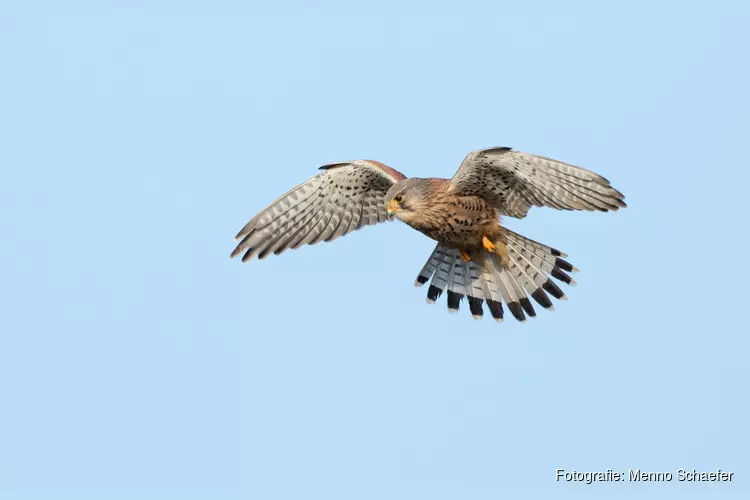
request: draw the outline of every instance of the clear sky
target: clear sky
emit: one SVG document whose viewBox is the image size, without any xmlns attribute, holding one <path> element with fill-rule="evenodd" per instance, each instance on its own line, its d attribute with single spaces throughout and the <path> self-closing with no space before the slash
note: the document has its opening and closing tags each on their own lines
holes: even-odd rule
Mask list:
<svg viewBox="0 0 750 500">
<path fill-rule="evenodd" d="M 748 181 L 750 7 L 747 2 L 489 2 L 485 4 L 274 2 L 5 2 L 0 10 L 0 499 L 368 499 L 621 498 L 750 497 L 747 298 Z M 451 176 L 469 150 L 506 145 L 599 171 L 625 193 L 629 208 L 609 215 L 533 209 L 527 219 L 506 221 L 517 232 L 560 248 L 581 271 L 567 301 L 523 324 L 448 314 L 444 301 L 429 307 L 413 282 L 434 243 L 401 223 L 370 227 L 335 241 L 244 264 L 229 258 L 235 233 L 265 205 L 330 161 L 376 158 L 412 176 Z M 735 471 L 733 482 L 720 484 L 579 484 L 555 482 L 556 468 L 585 471 L 641 469 L 676 473 L 678 468 Z"/>
</svg>

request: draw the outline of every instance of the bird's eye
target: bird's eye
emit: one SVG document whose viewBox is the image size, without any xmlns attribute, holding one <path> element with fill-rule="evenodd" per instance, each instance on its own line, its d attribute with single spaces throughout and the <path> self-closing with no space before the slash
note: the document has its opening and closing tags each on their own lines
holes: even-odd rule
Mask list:
<svg viewBox="0 0 750 500">
<path fill-rule="evenodd" d="M 394 201 L 397 203 L 401 203 L 403 199 L 403 197 L 402 195 L 398 195 L 394 197 Z"/>
</svg>

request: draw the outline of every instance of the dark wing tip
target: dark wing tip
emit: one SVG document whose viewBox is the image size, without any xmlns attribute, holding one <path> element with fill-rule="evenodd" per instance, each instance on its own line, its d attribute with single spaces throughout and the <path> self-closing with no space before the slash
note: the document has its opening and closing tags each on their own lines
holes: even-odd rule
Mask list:
<svg viewBox="0 0 750 500">
<path fill-rule="evenodd" d="M 341 167 L 346 166 L 350 164 L 349 162 L 338 162 L 336 163 L 332 163 L 324 165 L 318 168 L 318 170 L 329 170 L 329 169 Z"/>
<path fill-rule="evenodd" d="M 250 260 L 254 257 L 254 248 L 249 248 L 241 258 L 241 262 L 246 262 Z"/>
<path fill-rule="evenodd" d="M 254 247 L 247 247 L 247 238 L 246 238 L 236 246 L 230 254 L 230 258 L 234 258 L 244 253 L 241 260 L 245 262 L 254 256 Z"/>
<path fill-rule="evenodd" d="M 419 275 L 416 280 L 419 285 L 421 285 L 425 284 L 428 280 L 429 278 L 425 276 L 421 275 Z"/>
<path fill-rule="evenodd" d="M 511 147 L 492 147 L 482 150 L 481 149 L 482 153 L 505 153 L 513 150 L 512 149 Z"/>
<path fill-rule="evenodd" d="M 269 246 L 265 248 L 260 252 L 257 255 L 258 260 L 264 260 L 271 252 L 271 247 Z"/>
</svg>

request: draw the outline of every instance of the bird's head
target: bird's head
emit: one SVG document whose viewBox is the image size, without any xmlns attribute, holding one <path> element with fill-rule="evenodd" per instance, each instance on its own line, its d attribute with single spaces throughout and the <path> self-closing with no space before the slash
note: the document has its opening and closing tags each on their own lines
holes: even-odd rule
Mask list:
<svg viewBox="0 0 750 500">
<path fill-rule="evenodd" d="M 408 178 L 400 181 L 393 185 L 387 193 L 385 199 L 388 218 L 395 217 L 407 223 L 413 219 L 422 207 L 426 205 L 430 198 L 430 193 L 432 189 L 428 179 L 412 178 Z"/>
</svg>

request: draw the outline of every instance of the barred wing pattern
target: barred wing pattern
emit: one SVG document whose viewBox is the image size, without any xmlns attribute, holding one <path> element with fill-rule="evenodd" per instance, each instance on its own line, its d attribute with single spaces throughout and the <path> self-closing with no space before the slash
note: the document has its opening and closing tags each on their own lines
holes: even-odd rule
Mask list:
<svg viewBox="0 0 750 500">
<path fill-rule="evenodd" d="M 626 206 L 623 194 L 612 187 L 607 179 L 591 171 L 552 159 L 516 151 L 506 147 L 472 151 L 467 155 L 451 181 L 449 192 L 456 195 L 476 195 L 484 197 L 503 214 L 517 218 L 524 218 L 532 206 L 546 206 L 561 210 L 614 211 Z"/>
<path fill-rule="evenodd" d="M 386 221 L 385 195 L 390 187 L 405 176 L 399 172 L 378 162 L 367 160 L 359 160 L 350 162 L 330 164 L 320 167 L 322 172 L 287 192 L 250 220 L 235 237 L 241 240 L 230 256 L 235 257 L 243 253 L 242 262 L 257 256 L 260 260 L 272 253 L 277 255 L 290 248 L 294 249 L 304 244 L 313 244 L 323 241 L 330 241 L 362 227 Z"/>
</svg>

